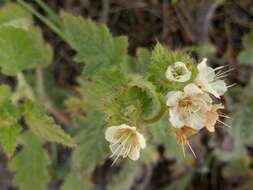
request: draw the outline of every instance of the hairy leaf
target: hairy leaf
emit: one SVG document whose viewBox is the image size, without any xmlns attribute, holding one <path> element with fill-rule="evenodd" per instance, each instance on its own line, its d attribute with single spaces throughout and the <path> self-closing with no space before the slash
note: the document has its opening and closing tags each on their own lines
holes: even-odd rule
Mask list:
<svg viewBox="0 0 253 190">
<path fill-rule="evenodd" d="M 11 157 L 17 145 L 17 138 L 21 130 L 21 126 L 17 123 L 20 118 L 22 113 L 20 108 L 18 105 L 14 105 L 10 100 L 11 96 L 11 91 L 8 85 L 0 85 L 0 142 L 2 147 L 4 151 L 7 155 L 9 157 Z"/>
<path fill-rule="evenodd" d="M 16 125 L 0 127 L 0 141 L 4 151 L 7 155 L 9 157 L 11 157 L 17 145 L 17 139 L 19 134 L 21 130 L 21 126 L 17 124 Z"/>
<path fill-rule="evenodd" d="M 47 185 L 49 181 L 49 177 L 47 168 L 50 163 L 49 157 L 47 152 L 42 148 L 42 144 L 32 133 L 28 132 L 21 136 L 21 143 L 23 144 L 23 148 L 11 161 L 9 165 L 10 170 L 15 173 L 13 181 L 14 185 L 19 187 L 20 190 L 48 190 Z"/>
<path fill-rule="evenodd" d="M 0 27 L 0 66 L 4 74 L 11 75 L 15 75 L 23 70 L 33 68 L 39 65 L 43 65 L 51 63 L 52 57 L 52 50 L 50 46 L 44 43 L 40 29 L 34 29 L 30 31 L 27 31 L 23 29 L 9 26 L 7 27 Z"/>
<path fill-rule="evenodd" d="M 26 106 L 25 115 L 25 119 L 32 133 L 33 133 L 39 137 L 51 142 L 55 142 L 60 143 L 64 145 L 72 147 L 76 145 L 75 144 L 73 140 L 70 135 L 69 135 L 58 125 L 54 122 L 53 118 L 49 116 L 43 108 L 34 104 L 30 102 L 28 102 Z"/>
<path fill-rule="evenodd" d="M 102 25 L 98 26 L 90 20 L 84 20 L 83 18 L 70 15 L 71 14 L 63 13 L 62 17 L 64 21 L 64 31 L 67 37 L 68 42 L 77 53 L 76 58 L 76 62 L 85 62 L 85 70 L 86 74 L 91 74 L 96 72 L 103 68 L 104 69 L 114 66 L 120 67 L 121 63 L 125 61 L 127 51 L 128 43 L 127 38 L 122 36 L 114 38 L 109 31 L 106 26 Z"/>
<path fill-rule="evenodd" d="M 84 177 L 77 174 L 73 172 L 70 172 L 66 177 L 64 181 L 63 185 L 62 185 L 60 190 L 73 190 L 73 186 L 75 190 L 78 190 L 91 189 L 91 185 L 92 187 L 89 177 Z"/>
<path fill-rule="evenodd" d="M 146 74 L 147 70 L 151 60 L 150 61 L 151 57 L 151 53 L 149 52 L 150 51 L 144 48 L 138 48 L 136 53 L 137 59 L 137 65 L 138 69 L 137 69 L 140 73 L 145 74 Z"/>
<path fill-rule="evenodd" d="M 17 4 L 12 3 L 8 3 L 0 9 L 0 27 L 3 26 L 9 26 L 26 29 L 27 30 L 32 26 L 33 20 L 31 14 L 29 13 L 20 6 Z"/>
<path fill-rule="evenodd" d="M 157 87 L 158 91 L 163 93 L 164 94 L 171 90 L 180 90 L 187 84 L 192 81 L 195 77 L 197 72 L 196 69 L 197 69 L 195 64 L 191 57 L 184 53 L 175 51 L 176 52 L 167 49 L 167 48 L 158 43 L 152 52 L 151 60 L 151 64 L 149 65 L 148 76 L 149 80 L 153 82 Z M 166 71 L 169 65 L 173 64 L 176 62 L 181 62 L 185 63 L 188 68 L 192 73 L 191 78 L 189 81 L 183 83 L 170 81 L 166 78 Z"/>
<path fill-rule="evenodd" d="M 102 162 L 108 155 L 109 157 L 109 151 L 108 144 L 105 139 L 104 134 L 104 126 L 102 117 L 100 113 L 91 113 L 86 119 L 82 121 L 82 128 L 76 136 L 75 139 L 78 146 L 75 149 L 73 153 L 73 157 L 72 161 L 74 166 L 77 170 L 81 170 L 79 172 L 84 174 L 93 170 L 95 165 Z"/>
</svg>

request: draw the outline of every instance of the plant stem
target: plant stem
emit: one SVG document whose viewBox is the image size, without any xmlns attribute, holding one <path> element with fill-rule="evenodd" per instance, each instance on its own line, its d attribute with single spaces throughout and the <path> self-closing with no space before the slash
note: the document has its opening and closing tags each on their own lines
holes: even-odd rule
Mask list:
<svg viewBox="0 0 253 190">
<path fill-rule="evenodd" d="M 45 24 L 51 29 L 64 40 L 67 42 L 68 41 L 66 37 L 65 38 L 65 34 L 60 30 L 62 29 L 59 28 L 53 23 L 45 17 L 42 15 L 30 5 L 24 1 L 22 0 L 17 0 L 17 2 L 30 12 L 37 17 Z"/>
<path fill-rule="evenodd" d="M 42 1 L 44 0 L 35 0 L 35 1 L 46 13 L 56 25 L 61 26 L 61 21 L 60 17 L 56 14 L 54 12 L 48 5 L 47 7 L 47 4 Z"/>
<path fill-rule="evenodd" d="M 66 126 L 72 126 L 72 124 L 68 117 L 56 108 L 50 100 L 46 93 L 44 86 L 44 84 L 43 69 L 41 67 L 37 67 L 36 71 L 37 81 L 38 88 L 39 94 L 39 98 L 40 100 L 51 114 L 61 123 Z"/>
<path fill-rule="evenodd" d="M 22 72 L 21 72 L 17 74 L 18 85 L 17 90 L 20 96 L 24 96 L 34 101 L 35 99 L 34 93 L 32 89 L 26 80 L 26 79 Z"/>
</svg>

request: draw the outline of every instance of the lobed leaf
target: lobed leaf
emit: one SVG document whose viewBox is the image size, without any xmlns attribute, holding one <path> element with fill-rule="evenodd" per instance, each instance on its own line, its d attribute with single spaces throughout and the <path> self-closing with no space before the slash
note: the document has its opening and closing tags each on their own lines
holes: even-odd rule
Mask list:
<svg viewBox="0 0 253 190">
<path fill-rule="evenodd" d="M 104 136 L 105 129 L 104 128 L 102 115 L 98 112 L 93 112 L 95 113 L 90 113 L 90 115 L 82 121 L 82 128 L 78 133 L 75 138 L 75 140 L 78 146 L 75 148 L 73 152 L 72 163 L 77 172 L 79 172 L 84 175 L 88 173 L 94 169 L 95 165 L 100 163 L 109 155 L 109 151 L 108 144 L 105 139 Z"/>
<path fill-rule="evenodd" d="M 11 157 L 13 154 L 16 148 L 17 144 L 17 140 L 20 133 L 22 127 L 20 125 L 16 124 L 17 125 L 5 126 L 3 127 L 2 125 L 0 128 L 0 142 L 2 146 L 4 151 L 8 157 Z"/>
<path fill-rule="evenodd" d="M 32 15 L 28 12 L 22 7 L 17 4 L 11 3 L 6 3 L 0 10 L 0 27 L 5 26 L 10 26 L 23 29 L 28 30 L 30 29 L 33 23 Z"/>
<path fill-rule="evenodd" d="M 12 103 L 10 99 L 11 97 L 11 91 L 8 85 L 0 85 L 0 142 L 2 147 L 4 151 L 7 155 L 9 157 L 11 157 L 17 145 L 17 139 L 20 132 L 21 131 L 21 127 L 18 123 L 19 120 L 21 116 L 21 110 L 19 106 Z"/>
<path fill-rule="evenodd" d="M 64 22 L 64 31 L 66 36 L 69 43 L 72 47 L 77 53 L 75 60 L 78 62 L 85 62 L 85 70 L 86 74 L 91 74 L 95 73 L 101 69 L 106 69 L 109 67 L 115 66 L 119 67 L 124 61 L 126 57 L 128 44 L 127 38 L 123 36 L 114 38 L 106 26 L 102 25 L 98 26 L 90 20 L 84 20 L 83 18 L 70 15 L 66 13 L 62 13 L 62 17 Z"/>
<path fill-rule="evenodd" d="M 66 133 L 65 132 L 60 126 L 56 124 L 52 117 L 50 117 L 42 107 L 36 105 L 31 102 L 26 103 L 25 114 L 25 120 L 31 131 L 33 133 L 40 138 L 42 138 L 46 140 L 47 141 L 59 143 L 70 147 L 74 147 L 75 145 L 74 141 L 71 137 L 71 136 Z"/>
<path fill-rule="evenodd" d="M 60 189 L 61 190 L 73 190 L 73 186 L 75 190 L 78 190 L 91 189 L 91 185 L 92 186 L 90 181 L 89 178 L 84 178 L 84 177 L 77 174 L 73 172 L 70 172 L 66 177 L 63 184 Z"/>
<path fill-rule="evenodd" d="M 4 74 L 9 75 L 16 75 L 20 72 L 26 69 L 34 68 L 39 65 L 43 65 L 51 63 L 53 53 L 51 47 L 47 44 L 44 43 L 40 29 L 35 28 L 30 31 L 27 31 L 23 29 L 9 26 L 7 27 L 0 27 L 0 66 Z"/>
<path fill-rule="evenodd" d="M 13 181 L 14 185 L 19 187 L 20 190 L 44 190 L 48 189 L 47 185 L 49 181 L 49 177 L 47 168 L 50 163 L 49 156 L 47 152 L 42 148 L 42 144 L 31 132 L 27 132 L 21 136 L 21 141 L 24 147 L 10 162 L 9 165 L 10 170 L 15 173 Z"/>
</svg>

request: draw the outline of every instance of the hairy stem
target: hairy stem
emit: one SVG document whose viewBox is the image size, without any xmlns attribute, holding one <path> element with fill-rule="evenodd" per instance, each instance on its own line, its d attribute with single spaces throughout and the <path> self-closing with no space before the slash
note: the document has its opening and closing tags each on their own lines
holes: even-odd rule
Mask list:
<svg viewBox="0 0 253 190">
<path fill-rule="evenodd" d="M 61 123 L 66 126 L 71 126 L 72 124 L 68 117 L 56 108 L 50 100 L 45 90 L 44 85 L 43 69 L 39 67 L 36 70 L 37 82 L 39 94 L 39 98 L 40 100 L 51 114 Z"/>
<path fill-rule="evenodd" d="M 46 3 L 45 4 L 43 0 L 35 0 L 35 1 L 46 13 L 49 17 L 56 25 L 61 26 L 61 21 L 60 17 L 56 14 L 55 13 Z"/>
<path fill-rule="evenodd" d="M 57 26 L 44 16 L 42 15 L 30 5 L 23 0 L 17 0 L 17 2 L 30 12 L 38 18 L 45 24 L 54 32 L 58 35 L 64 40 L 67 42 L 67 38 L 66 38 L 64 33 L 62 32 L 60 28 L 57 27 Z"/>
</svg>

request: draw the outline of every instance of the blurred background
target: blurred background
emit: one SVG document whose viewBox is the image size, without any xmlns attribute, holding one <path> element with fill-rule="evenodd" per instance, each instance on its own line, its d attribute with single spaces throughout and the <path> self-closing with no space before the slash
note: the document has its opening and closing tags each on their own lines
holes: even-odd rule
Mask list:
<svg viewBox="0 0 253 190">
<path fill-rule="evenodd" d="M 196 58 L 208 57 L 210 66 L 217 67 L 225 64 L 234 69 L 227 78 L 227 84 L 237 84 L 221 99 L 226 107 L 225 113 L 232 118 L 225 121 L 233 128 L 227 128 L 219 125 L 215 134 L 210 134 L 204 130 L 192 139 L 191 143 L 199 158 L 195 159 L 190 154 L 184 159 L 179 145 L 172 146 L 158 143 L 154 145 L 157 150 L 157 154 L 147 161 L 141 161 L 134 165 L 130 176 L 121 175 L 122 166 L 110 167 L 111 161 L 106 159 L 96 166 L 90 177 L 83 179 L 93 184 L 93 190 L 185 190 L 253 190 L 253 184 L 253 72 L 252 68 L 253 60 L 253 0 L 247 0 L 44 0 L 56 13 L 64 10 L 75 15 L 80 15 L 86 18 L 90 18 L 99 24 L 105 23 L 114 35 L 128 35 L 130 47 L 129 53 L 135 56 L 137 47 L 152 49 L 158 40 L 172 49 L 183 49 L 189 51 Z M 42 27 L 45 38 L 54 48 L 55 57 L 53 65 L 50 67 L 52 74 L 48 76 L 49 83 L 57 86 L 58 91 L 51 94 L 59 99 L 64 97 L 64 91 L 73 89 L 77 84 L 76 78 L 80 75 L 81 66 L 73 62 L 74 51 L 46 26 L 37 19 L 36 23 Z M 69 161 L 71 150 L 58 146 L 56 147 L 47 147 L 53 159 L 52 167 L 50 173 L 53 178 L 49 188 L 53 190 L 59 189 L 69 168 Z M 12 175 L 7 168 L 7 159 L 1 152 L 0 161 L 0 190 L 16 190 L 11 184 Z M 13 78 L 0 75 L 0 82 L 16 83 Z M 78 190 L 73 182 L 72 190 Z M 69 190 L 66 186 L 61 190 Z M 174 148 L 172 152 L 167 147 Z M 41 11 L 39 7 L 34 4 L 37 9 Z M 87 185 L 84 190 L 89 189 Z"/>
</svg>

